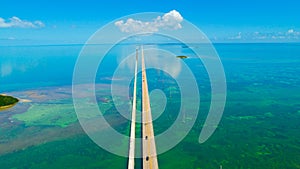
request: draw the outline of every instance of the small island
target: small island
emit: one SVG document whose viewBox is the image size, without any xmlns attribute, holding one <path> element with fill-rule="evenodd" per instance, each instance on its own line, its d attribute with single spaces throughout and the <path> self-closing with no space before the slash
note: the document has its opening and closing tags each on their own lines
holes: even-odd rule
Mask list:
<svg viewBox="0 0 300 169">
<path fill-rule="evenodd" d="M 184 59 L 189 58 L 186 56 L 180 55 L 182 56 L 177 56 L 177 58 Z"/>
<path fill-rule="evenodd" d="M 15 104 L 19 102 L 19 99 L 15 98 L 11 96 L 7 96 L 2 94 L 0 94 L 0 111 L 3 110 L 13 107 Z"/>
</svg>

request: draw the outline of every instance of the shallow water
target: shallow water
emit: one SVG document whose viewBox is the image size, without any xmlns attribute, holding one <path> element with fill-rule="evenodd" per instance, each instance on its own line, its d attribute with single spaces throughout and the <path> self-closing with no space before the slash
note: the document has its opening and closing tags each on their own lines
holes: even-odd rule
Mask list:
<svg viewBox="0 0 300 169">
<path fill-rule="evenodd" d="M 209 109 L 210 101 L 210 87 L 207 74 L 202 64 L 195 59 L 191 50 L 177 44 L 159 46 L 180 55 L 186 54 L 191 57 L 183 61 L 193 68 L 192 69 L 197 80 L 201 97 L 201 104 L 197 121 L 187 137 L 173 149 L 158 156 L 159 166 L 166 169 L 170 168 L 185 169 L 199 168 L 215 169 L 220 167 L 233 169 L 250 168 L 279 168 L 300 168 L 300 103 L 300 76 L 300 44 L 214 44 L 223 64 L 227 79 L 227 98 L 226 107 L 221 121 L 216 131 L 208 141 L 202 144 L 198 144 L 198 137 Z M 0 93 L 6 93 L 24 99 L 33 101 L 28 103 L 18 103 L 14 108 L 0 112 L 0 168 L 107 168 L 114 169 L 126 168 L 128 159 L 111 154 L 100 148 L 84 133 L 79 124 L 72 106 L 72 94 L 71 89 L 73 70 L 79 52 L 82 46 L 52 46 L 0 47 L 1 72 L 0 85 Z M 129 131 L 129 121 L 117 112 L 116 104 L 128 104 L 124 102 L 113 103 L 109 92 L 113 71 L 118 63 L 119 52 L 136 47 L 123 45 L 115 48 L 107 55 L 111 56 L 103 62 L 101 69 L 107 71 L 98 71 L 96 82 L 96 93 L 98 103 L 103 115 L 116 130 L 126 135 Z M 168 74 L 155 70 L 147 70 L 150 90 L 158 88 L 163 90 L 168 99 L 165 111 L 154 123 L 155 133 L 158 134 L 166 130 L 174 121 L 178 114 L 180 96 L 178 87 Z M 199 43 L 192 47 L 202 47 Z M 87 94 L 83 92 L 82 97 L 86 98 Z"/>
</svg>

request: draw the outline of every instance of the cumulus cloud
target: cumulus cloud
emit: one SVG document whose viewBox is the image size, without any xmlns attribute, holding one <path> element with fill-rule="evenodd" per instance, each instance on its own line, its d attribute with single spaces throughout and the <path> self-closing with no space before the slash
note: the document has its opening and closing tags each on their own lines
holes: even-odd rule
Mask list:
<svg viewBox="0 0 300 169">
<path fill-rule="evenodd" d="M 288 32 L 288 34 L 293 34 L 295 31 L 293 29 L 289 29 Z"/>
<path fill-rule="evenodd" d="M 288 35 L 293 36 L 298 36 L 299 37 L 300 36 L 300 32 L 293 29 L 289 29 L 287 33 Z"/>
<path fill-rule="evenodd" d="M 128 33 L 141 32 L 156 32 L 160 30 L 161 29 L 167 29 L 174 30 L 181 29 L 182 27 L 181 23 L 183 20 L 183 18 L 179 12 L 175 10 L 173 10 L 161 16 L 159 16 L 151 21 L 146 22 L 138 20 L 135 20 L 131 18 L 127 19 L 127 21 L 120 20 L 116 22 L 115 21 L 115 26 L 117 26 L 120 30 L 120 31 Z"/>
<path fill-rule="evenodd" d="M 269 32 L 257 32 L 259 31 L 253 32 L 242 32 L 244 33 L 239 32 L 237 35 L 231 36 L 228 37 L 227 40 L 245 40 L 264 41 L 268 41 L 279 40 L 292 41 L 299 40 L 300 38 L 300 32 L 294 29 L 288 29 L 288 30 L 280 32 L 271 31 Z"/>
<path fill-rule="evenodd" d="M 296 40 L 300 39 L 300 32 L 293 29 L 290 29 L 285 32 L 276 32 L 272 34 L 270 35 L 272 35 L 272 39 L 279 39 L 292 40 Z"/>
<path fill-rule="evenodd" d="M 242 32 L 239 32 L 238 35 L 231 37 L 230 37 L 227 39 L 234 40 L 238 40 L 242 39 Z"/>
<path fill-rule="evenodd" d="M 31 22 L 30 21 L 22 20 L 19 18 L 15 16 L 13 17 L 12 17 L 7 20 L 4 19 L 0 17 L 0 28 L 9 28 L 13 27 L 22 28 L 38 28 L 43 27 L 45 26 L 43 22 L 39 21 L 35 21 Z"/>
</svg>

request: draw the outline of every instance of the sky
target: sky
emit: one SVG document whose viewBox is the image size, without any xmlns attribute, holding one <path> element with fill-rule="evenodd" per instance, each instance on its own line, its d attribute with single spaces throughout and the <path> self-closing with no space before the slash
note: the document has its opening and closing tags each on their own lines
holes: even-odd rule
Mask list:
<svg viewBox="0 0 300 169">
<path fill-rule="evenodd" d="M 13 44 L 79 44 L 83 43 L 96 31 L 106 24 L 126 15 L 143 12 L 160 12 L 166 14 L 174 10 L 178 12 L 183 19 L 192 23 L 205 33 L 212 42 L 234 42 L 238 43 L 257 42 L 300 42 L 300 2 L 296 0 L 278 0 L 274 1 L 268 0 L 246 0 L 242 1 L 238 0 L 233 1 L 217 0 L 204 1 L 198 0 L 153 0 L 149 1 L 145 0 L 113 0 L 109 1 L 91 0 L 43 0 L 39 1 L 33 0 L 1 0 L 0 21 L 0 45 Z"/>
</svg>

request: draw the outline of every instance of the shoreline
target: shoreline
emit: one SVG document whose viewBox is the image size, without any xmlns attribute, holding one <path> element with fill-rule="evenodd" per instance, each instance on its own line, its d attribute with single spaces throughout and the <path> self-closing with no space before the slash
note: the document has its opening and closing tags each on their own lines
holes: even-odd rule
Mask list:
<svg viewBox="0 0 300 169">
<path fill-rule="evenodd" d="M 13 107 L 19 102 L 20 102 L 20 99 L 18 98 L 12 97 L 14 96 L 10 96 L 6 94 L 1 93 L 3 94 L 0 94 L 1 97 L 8 97 L 13 99 L 16 100 L 14 103 L 2 106 L 0 106 L 0 111 L 6 110 Z"/>
<path fill-rule="evenodd" d="M 16 103 L 4 106 L 0 106 L 0 111 L 9 109 L 10 108 L 11 108 L 17 104 L 19 102 L 16 102 Z"/>
</svg>

